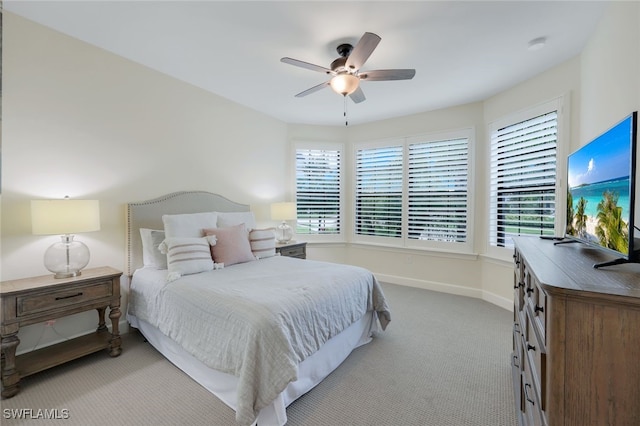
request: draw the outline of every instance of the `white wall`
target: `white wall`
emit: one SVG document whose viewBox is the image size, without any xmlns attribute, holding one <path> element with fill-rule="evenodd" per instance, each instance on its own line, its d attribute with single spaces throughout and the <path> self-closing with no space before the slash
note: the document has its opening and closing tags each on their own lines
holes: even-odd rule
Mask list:
<svg viewBox="0 0 640 426">
<path fill-rule="evenodd" d="M 598 25 L 595 32 L 581 54 L 582 88 L 580 131 L 580 138 L 578 147 L 588 142 L 606 130 L 633 111 L 640 111 L 640 2 L 613 2 Z M 640 194 L 636 193 L 635 222 L 636 226 L 640 226 Z M 636 170 L 637 182 L 640 183 L 640 163 Z M 635 229 L 635 237 L 640 239 L 640 232 Z"/>
<path fill-rule="evenodd" d="M 30 199 L 63 197 L 99 199 L 101 208 L 101 231 L 77 236 L 90 247 L 92 257 L 89 266 L 107 265 L 123 270 L 125 258 L 125 203 L 149 199 L 178 190 L 207 190 L 253 206 L 259 214 L 269 202 L 285 199 L 289 176 L 285 167 L 277 167 L 289 154 L 286 124 L 184 83 L 11 14 L 5 11 L 3 34 L 3 101 L 1 280 L 49 274 L 43 265 L 44 250 L 59 238 L 30 235 Z M 63 336 L 70 336 L 94 328 L 95 311 L 58 320 L 56 328 Z M 21 350 L 33 348 L 42 332 L 40 324 L 20 331 Z M 47 329 L 42 340 L 56 339 L 55 333 Z M 126 285 L 123 301 L 126 307 Z"/>
<path fill-rule="evenodd" d="M 79 237 L 89 245 L 93 254 L 90 266 L 105 265 L 124 268 L 124 207 L 127 202 L 144 200 L 176 190 L 201 189 L 220 193 L 234 200 L 253 205 L 260 222 L 269 222 L 266 206 L 272 201 L 291 199 L 293 186 L 291 167 L 291 143 L 296 140 L 338 140 L 348 144 L 363 140 L 405 136 L 473 126 L 476 130 L 474 255 L 451 256 L 433 252 L 394 250 L 345 244 L 309 247 L 309 257 L 363 265 L 393 282 L 481 297 L 505 307 L 511 303 L 512 265 L 484 256 L 486 244 L 486 154 L 488 150 L 485 124 L 512 111 L 520 110 L 569 91 L 571 98 L 571 140 L 572 150 L 629 112 L 640 108 L 639 36 L 640 12 L 639 3 L 613 3 L 580 56 L 483 102 L 347 128 L 289 125 L 8 13 L 4 11 L 3 56 L 2 182 L 0 279 L 4 280 L 48 273 L 41 264 L 44 251 L 56 238 L 30 235 L 29 206 L 30 199 L 60 197 L 95 198 L 101 201 L 102 230 Z M 55 329 L 68 336 L 93 329 L 94 312 L 59 320 Z M 43 343 L 57 337 L 39 324 L 20 332 L 22 351 L 33 347 L 44 329 Z"/>
</svg>

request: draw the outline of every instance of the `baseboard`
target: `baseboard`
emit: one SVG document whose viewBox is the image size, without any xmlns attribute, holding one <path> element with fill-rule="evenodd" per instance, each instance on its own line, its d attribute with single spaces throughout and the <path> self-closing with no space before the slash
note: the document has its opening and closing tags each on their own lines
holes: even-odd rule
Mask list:
<svg viewBox="0 0 640 426">
<path fill-rule="evenodd" d="M 513 310 L 513 301 L 493 293 L 478 289 L 438 282 L 433 281 L 421 280 L 384 274 L 375 274 L 377 279 L 382 282 L 413 287 L 446 293 L 476 298 L 481 299 L 507 310 Z"/>
<path fill-rule="evenodd" d="M 482 298 L 482 290 L 477 289 L 432 281 L 421 280 L 384 274 L 374 274 L 379 281 L 389 283 L 425 289 L 435 291 L 477 298 Z"/>
<path fill-rule="evenodd" d="M 509 299 L 502 296 L 497 295 L 491 292 L 483 291 L 482 294 L 482 299 L 486 301 L 502 308 L 509 311 L 513 311 L 514 303 L 512 299 Z"/>
</svg>

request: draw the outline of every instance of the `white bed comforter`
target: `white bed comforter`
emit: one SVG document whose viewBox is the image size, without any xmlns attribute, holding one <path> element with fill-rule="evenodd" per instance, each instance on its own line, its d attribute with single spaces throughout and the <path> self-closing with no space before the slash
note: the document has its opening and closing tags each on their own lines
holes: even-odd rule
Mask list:
<svg viewBox="0 0 640 426">
<path fill-rule="evenodd" d="M 185 350 L 210 367 L 238 377 L 236 420 L 239 424 L 248 425 L 254 422 L 259 411 L 273 401 L 289 383 L 297 379 L 297 365 L 320 348 L 323 344 L 362 317 L 368 311 L 376 311 L 383 330 L 390 320 L 390 313 L 380 286 L 371 272 L 359 267 L 277 256 L 208 272 L 185 276 L 168 284 L 164 279 L 152 283 L 137 276 L 144 274 L 145 270 L 136 271 L 132 280 L 129 307 L 131 314 L 157 327 L 160 331 L 180 344 Z"/>
</svg>

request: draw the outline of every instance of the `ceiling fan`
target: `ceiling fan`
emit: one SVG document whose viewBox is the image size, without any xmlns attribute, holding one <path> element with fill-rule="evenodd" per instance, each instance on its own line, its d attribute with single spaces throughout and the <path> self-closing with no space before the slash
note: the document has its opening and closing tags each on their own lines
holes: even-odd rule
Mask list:
<svg viewBox="0 0 640 426">
<path fill-rule="evenodd" d="M 333 76 L 330 80 L 310 88 L 295 95 L 297 97 L 303 97 L 329 86 L 337 93 L 345 96 L 349 95 L 355 103 L 363 102 L 366 98 L 359 85 L 360 81 L 410 80 L 415 76 L 415 69 L 397 69 L 361 71 L 361 68 L 382 39 L 377 35 L 366 31 L 355 46 L 346 43 L 340 44 L 336 49 L 340 56 L 332 62 L 329 68 L 286 57 L 281 58 L 281 62 L 323 73 Z"/>
</svg>

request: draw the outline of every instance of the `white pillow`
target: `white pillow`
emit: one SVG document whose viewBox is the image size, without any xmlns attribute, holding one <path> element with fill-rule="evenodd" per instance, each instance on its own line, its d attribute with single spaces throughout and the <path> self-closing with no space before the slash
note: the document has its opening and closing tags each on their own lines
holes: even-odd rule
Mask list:
<svg viewBox="0 0 640 426">
<path fill-rule="evenodd" d="M 166 255 L 162 254 L 159 249 L 159 245 L 165 240 L 165 232 L 160 230 L 154 230 L 146 228 L 141 228 L 139 229 L 141 237 L 143 253 L 143 265 L 146 267 L 151 267 L 159 269 L 167 269 L 167 259 Z"/>
<path fill-rule="evenodd" d="M 162 216 L 166 238 L 189 238 L 202 237 L 204 236 L 203 229 L 208 228 L 216 228 L 217 216 L 215 212 L 204 212 L 202 213 L 167 215 Z"/>
<path fill-rule="evenodd" d="M 172 281 L 184 275 L 193 274 L 213 270 L 214 266 L 210 247 L 215 244 L 215 237 L 201 237 L 197 238 L 166 238 L 160 246 L 160 250 L 167 255 L 167 264 L 169 273 L 167 276 L 167 281 Z"/>
<path fill-rule="evenodd" d="M 249 238 L 251 250 L 254 256 L 259 259 L 275 256 L 276 252 L 275 249 L 275 232 L 274 228 L 270 228 L 266 229 L 254 229 L 249 234 Z"/>
<path fill-rule="evenodd" d="M 215 212 L 217 216 L 217 227 L 222 228 L 229 227 L 241 224 L 245 224 L 247 231 L 249 231 L 256 228 L 256 223 L 253 211 L 247 212 Z"/>
</svg>

